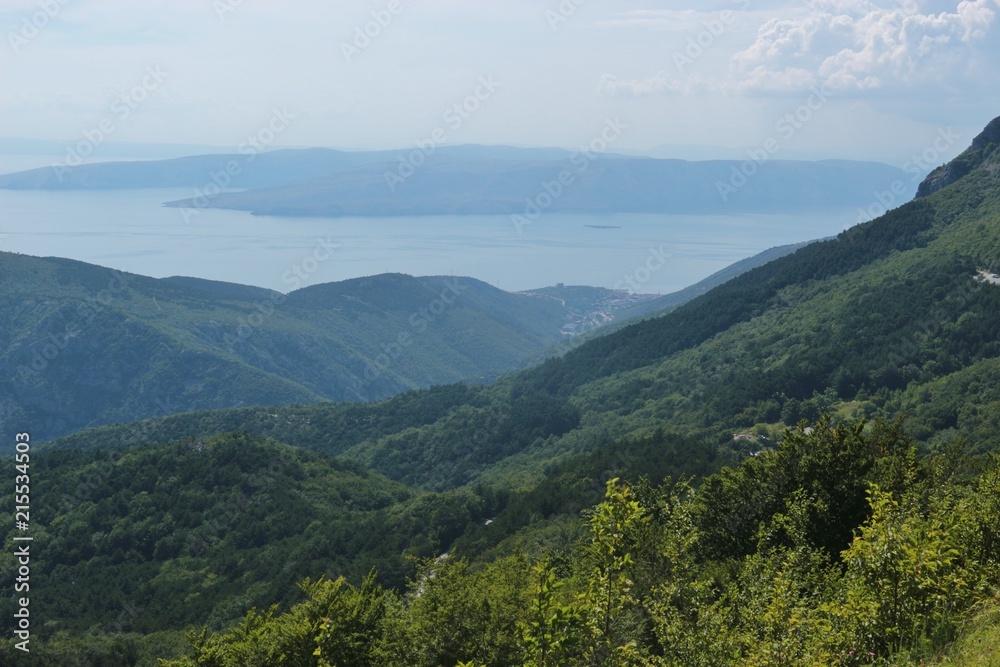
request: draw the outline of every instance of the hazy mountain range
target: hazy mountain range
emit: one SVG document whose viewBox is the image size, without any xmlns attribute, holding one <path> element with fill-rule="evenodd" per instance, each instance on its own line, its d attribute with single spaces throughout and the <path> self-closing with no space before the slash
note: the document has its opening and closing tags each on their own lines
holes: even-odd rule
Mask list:
<svg viewBox="0 0 1000 667">
<path fill-rule="evenodd" d="M 916 184 L 911 173 L 879 163 L 833 160 L 814 162 L 781 161 L 763 149 L 756 159 L 696 162 L 561 150 L 468 145 L 395 151 L 347 152 L 328 149 L 280 150 L 260 153 L 253 149 L 230 155 L 208 155 L 156 161 L 116 162 L 42 168 L 0 176 L 0 189 L 191 188 L 191 197 L 166 205 L 198 209 L 210 207 L 244 210 L 260 215 L 303 216 L 369 216 L 473 214 L 520 215 L 526 225 L 545 212 L 604 213 L 742 213 L 787 212 L 871 205 L 877 193 L 896 186 L 901 201 L 912 196 Z"/>
</svg>

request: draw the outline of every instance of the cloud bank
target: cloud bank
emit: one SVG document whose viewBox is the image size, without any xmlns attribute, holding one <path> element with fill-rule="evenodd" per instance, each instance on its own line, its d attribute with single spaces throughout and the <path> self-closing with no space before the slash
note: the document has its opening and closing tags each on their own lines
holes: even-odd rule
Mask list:
<svg viewBox="0 0 1000 667">
<path fill-rule="evenodd" d="M 711 92 L 726 94 L 786 93 L 816 87 L 842 92 L 898 91 L 928 83 L 959 82 L 976 74 L 970 64 L 978 44 L 988 44 L 1000 0 L 961 0 L 953 10 L 925 14 L 916 0 L 874 3 L 870 0 L 808 0 L 805 7 L 777 9 L 785 17 L 773 18 L 758 17 L 759 24 L 750 44 L 730 55 L 728 71 L 706 76 L 692 72 L 689 66 L 705 52 L 724 48 L 714 40 L 724 35 L 708 31 L 714 38 L 704 40 L 713 13 L 672 12 L 668 15 L 631 12 L 605 26 L 670 31 L 679 36 L 673 54 L 674 67 L 645 79 L 627 80 L 608 73 L 601 77 L 597 93 L 609 97 L 636 97 L 663 94 Z M 741 12 L 740 24 L 758 14 Z M 732 19 L 725 22 L 726 32 L 732 32 Z"/>
<path fill-rule="evenodd" d="M 865 91 L 918 84 L 923 81 L 959 76 L 970 45 L 985 38 L 994 24 L 996 0 L 962 0 L 953 12 L 921 14 L 914 0 L 900 2 L 891 7 L 880 7 L 867 0 L 814 0 L 809 3 L 811 14 L 800 18 L 770 20 L 760 27 L 754 44 L 732 56 L 733 74 L 730 85 L 741 91 L 775 91 L 800 89 L 804 86 L 815 85 L 843 91 Z"/>
</svg>

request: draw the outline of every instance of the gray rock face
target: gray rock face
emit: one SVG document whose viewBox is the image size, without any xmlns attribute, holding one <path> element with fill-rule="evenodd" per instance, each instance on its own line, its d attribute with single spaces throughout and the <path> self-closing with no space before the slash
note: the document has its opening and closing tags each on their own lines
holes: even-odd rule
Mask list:
<svg viewBox="0 0 1000 667">
<path fill-rule="evenodd" d="M 973 140 L 971 150 L 980 150 L 992 144 L 1000 144 L 1000 116 L 989 123 L 982 133 Z"/>
<path fill-rule="evenodd" d="M 966 175 L 971 171 L 971 165 L 960 156 L 951 162 L 936 169 L 930 173 L 920 185 L 917 192 L 916 198 L 926 197 L 950 185 Z"/>
<path fill-rule="evenodd" d="M 919 186 L 916 197 L 919 198 L 928 196 L 950 185 L 979 167 L 993 168 L 995 164 L 987 164 L 987 159 L 994 153 L 994 149 L 1000 146 L 1000 116 L 989 123 L 984 130 L 973 141 L 971 147 L 949 163 L 932 171 Z"/>
</svg>

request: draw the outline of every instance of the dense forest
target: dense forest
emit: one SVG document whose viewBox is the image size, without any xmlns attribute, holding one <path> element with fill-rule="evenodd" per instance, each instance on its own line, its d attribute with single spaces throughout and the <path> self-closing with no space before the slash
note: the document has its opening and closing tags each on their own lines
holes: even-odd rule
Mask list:
<svg viewBox="0 0 1000 667">
<path fill-rule="evenodd" d="M 785 431 L 779 446 L 693 482 L 690 477 L 609 479 L 600 502 L 560 526 L 538 520 L 516 545 L 471 557 L 461 548 L 438 554 L 447 529 L 479 522 L 483 504 L 415 496 L 392 484 L 313 454 L 238 437 L 160 447 L 127 456 L 104 485 L 53 523 L 42 549 L 53 560 L 52 577 L 75 584 L 80 597 L 54 596 L 37 613 L 69 620 L 24 664 L 64 666 L 78 664 L 126 665 L 185 652 L 171 667 L 269 665 L 418 665 L 455 667 L 459 665 L 840 665 L 909 664 L 951 643 L 1000 583 L 1000 459 L 969 453 L 961 442 L 922 456 L 897 422 L 840 422 L 826 418 Z M 197 493 L 189 481 L 195 477 L 232 488 L 261 486 L 264 493 L 232 511 L 229 525 L 191 524 L 200 504 L 241 501 Z M 568 501 L 555 476 L 553 485 L 513 504 L 525 512 Z M 219 601 L 244 585 L 246 595 L 275 602 L 255 606 L 232 627 L 220 622 L 240 606 L 237 600 Z M 130 510 L 114 525 L 97 525 L 120 496 L 111 487 L 150 488 L 127 500 Z M 212 619 L 187 633 L 187 649 L 166 628 L 184 626 L 215 602 Z M 410 577 L 391 583 L 395 554 L 400 547 L 414 562 Z M 576 472 L 607 472 L 606 461 L 579 461 Z M 101 558 L 117 560 L 117 580 L 102 579 Z M 162 482 L 152 472 L 129 483 L 117 476 L 140 474 L 155 457 Z M 160 572 L 148 580 L 130 571 L 144 566 Z M 151 591 L 124 590 L 131 583 L 145 580 Z M 296 561 L 315 574 L 296 579 Z M 406 534 L 411 540 L 390 544 L 388 536 Z M 107 457 L 87 454 L 98 467 Z M 206 515 L 226 517 L 217 506 Z"/>
<path fill-rule="evenodd" d="M 895 424 L 844 423 L 834 426 L 825 418 L 809 430 L 788 431 L 778 449 L 707 478 L 697 489 L 684 479 L 657 485 L 608 483 L 604 501 L 585 514 L 583 535 L 567 548 L 547 551 L 533 560 L 519 552 L 478 566 L 453 555 L 423 562 L 403 595 L 379 587 L 372 576 L 355 587 L 342 579 L 301 582 L 306 600 L 282 615 L 273 610 L 250 613 L 238 626 L 222 634 L 191 633 L 193 655 L 170 666 L 269 664 L 308 665 L 662 665 L 717 667 L 727 665 L 832 665 L 909 664 L 952 640 L 971 611 L 990 597 L 1000 575 L 1000 466 L 996 460 L 968 457 L 959 446 L 921 458 Z"/>
<path fill-rule="evenodd" d="M 305 287 L 285 294 L 269 289 L 183 277 L 155 279 L 70 260 L 0 253 L 0 431 L 10 435 L 16 423 L 32 423 L 37 439 L 49 439 L 92 426 L 182 412 L 238 406 L 383 399 L 410 389 L 498 375 L 527 366 L 560 340 L 568 317 L 580 317 L 553 299 L 505 292 L 472 278 L 424 277 L 388 274 Z M 323 249 L 323 257 L 333 259 L 334 249 Z M 593 289 L 594 300 L 609 290 Z M 303 281 L 290 271 L 293 285 Z"/>
<path fill-rule="evenodd" d="M 965 656 L 972 637 L 995 638 L 1000 586 L 1000 286 L 984 279 L 1000 262 L 1000 118 L 960 158 L 961 170 L 935 175 L 941 187 L 877 219 L 746 273 L 660 318 L 640 322 L 489 385 L 441 385 L 370 404 L 322 404 L 194 412 L 78 432 L 37 449 L 38 576 L 61 584 L 38 592 L 39 645 L 28 664 L 172 665 L 473 665 L 904 665 Z M 13 571 L 12 555 L 0 555 L 0 571 Z"/>
</svg>

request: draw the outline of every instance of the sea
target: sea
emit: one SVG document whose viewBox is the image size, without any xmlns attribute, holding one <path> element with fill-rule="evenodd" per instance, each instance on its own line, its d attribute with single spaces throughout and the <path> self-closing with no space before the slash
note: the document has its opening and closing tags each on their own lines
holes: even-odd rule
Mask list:
<svg viewBox="0 0 1000 667">
<path fill-rule="evenodd" d="M 259 286 L 286 292 L 305 286 L 384 273 L 469 276 L 508 291 L 523 291 L 559 284 L 607 287 L 647 294 L 665 294 L 684 288 L 737 261 L 775 246 L 832 236 L 857 222 L 857 210 L 827 210 L 806 214 L 770 215 L 664 215 L 642 214 L 588 215 L 544 213 L 526 225 L 518 225 L 509 215 L 313 218 L 256 216 L 242 211 L 164 208 L 163 202 L 194 196 L 191 189 L 140 189 L 136 190 L 43 191 L 0 190 L 0 250 L 39 256 L 65 257 L 151 277 L 187 276 Z M 52 164 L 52 157 L 0 155 L 0 174 Z"/>
</svg>

